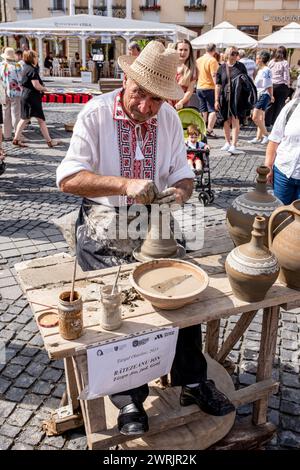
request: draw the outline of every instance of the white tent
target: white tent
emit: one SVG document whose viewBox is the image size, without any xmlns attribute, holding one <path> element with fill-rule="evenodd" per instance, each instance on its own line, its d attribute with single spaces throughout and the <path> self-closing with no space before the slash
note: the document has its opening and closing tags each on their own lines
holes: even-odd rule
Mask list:
<svg viewBox="0 0 300 470">
<path fill-rule="evenodd" d="M 128 43 L 134 36 L 162 36 L 174 41 L 185 38 L 192 39 L 198 34 L 184 27 L 173 24 L 141 21 L 130 19 L 123 19 L 112 17 L 106 17 L 82 14 L 83 15 L 77 15 L 57 16 L 39 19 L 41 18 L 14 22 L 0 23 L 0 36 L 6 36 L 23 35 L 38 38 L 40 62 L 42 72 L 43 57 L 42 50 L 43 52 L 42 42 L 44 38 L 55 37 L 80 37 L 82 41 L 82 57 L 83 65 L 85 65 L 86 49 L 86 39 L 104 36 L 123 37 Z"/>
<path fill-rule="evenodd" d="M 297 22 L 292 22 L 287 25 L 283 27 L 279 30 L 266 37 L 258 42 L 258 47 L 274 48 L 280 46 L 280 45 L 284 46 L 288 48 L 300 48 L 300 26 Z"/>
<path fill-rule="evenodd" d="M 215 44 L 219 48 L 227 48 L 225 47 L 235 46 L 239 48 L 253 48 L 257 46 L 257 41 L 241 31 L 231 24 L 225 21 L 224 21 L 213 28 L 209 31 L 192 40 L 191 42 L 194 49 L 204 49 L 206 45 L 211 43 Z"/>
</svg>

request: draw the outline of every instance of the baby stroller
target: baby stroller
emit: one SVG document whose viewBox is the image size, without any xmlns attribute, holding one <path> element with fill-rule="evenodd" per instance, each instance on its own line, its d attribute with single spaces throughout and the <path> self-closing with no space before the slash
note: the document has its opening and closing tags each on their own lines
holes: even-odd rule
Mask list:
<svg viewBox="0 0 300 470">
<path fill-rule="evenodd" d="M 195 174 L 195 189 L 199 194 L 198 198 L 200 202 L 202 201 L 205 207 L 206 206 L 214 201 L 214 193 L 211 188 L 210 166 L 209 161 L 209 150 L 197 150 L 193 151 L 198 155 L 202 163 L 202 170 L 200 174 Z M 178 114 L 181 121 L 184 132 L 185 139 L 187 137 L 187 127 L 192 124 L 196 125 L 199 130 L 201 134 L 201 140 L 207 144 L 206 133 L 206 127 L 203 119 L 200 113 L 196 109 L 190 108 L 184 108 L 180 110 L 179 109 Z"/>
</svg>

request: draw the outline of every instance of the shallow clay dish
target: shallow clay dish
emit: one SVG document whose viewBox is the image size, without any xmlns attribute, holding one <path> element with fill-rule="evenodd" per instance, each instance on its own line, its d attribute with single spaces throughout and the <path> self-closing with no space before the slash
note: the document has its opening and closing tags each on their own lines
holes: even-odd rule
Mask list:
<svg viewBox="0 0 300 470">
<path fill-rule="evenodd" d="M 154 306 L 166 310 L 171 310 L 180 308 L 196 299 L 199 295 L 208 285 L 209 280 L 207 274 L 199 267 L 186 261 L 168 258 L 149 261 L 141 264 L 134 269 L 130 276 L 131 285 L 147 300 Z"/>
<path fill-rule="evenodd" d="M 41 314 L 38 318 L 38 324 L 43 327 L 45 328 L 49 328 L 54 327 L 58 325 L 58 315 L 57 313 L 52 311 L 48 311 Z"/>
</svg>

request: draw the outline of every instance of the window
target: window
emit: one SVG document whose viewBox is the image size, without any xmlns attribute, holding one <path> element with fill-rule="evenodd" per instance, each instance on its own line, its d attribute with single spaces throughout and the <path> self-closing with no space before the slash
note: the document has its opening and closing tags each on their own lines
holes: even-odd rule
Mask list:
<svg viewBox="0 0 300 470">
<path fill-rule="evenodd" d="M 65 8 L 64 4 L 64 0 L 53 0 L 53 9 L 56 10 L 64 10 Z"/>
<path fill-rule="evenodd" d="M 282 28 L 282 25 L 273 25 L 272 28 L 272 33 L 278 31 Z"/>
<path fill-rule="evenodd" d="M 154 7 L 158 6 L 158 1 L 156 0 L 146 0 L 145 5 L 147 7 Z"/>
<path fill-rule="evenodd" d="M 257 25 L 240 25 L 236 27 L 241 31 L 250 36 L 254 39 L 258 40 L 258 36 L 259 26 Z"/>
<path fill-rule="evenodd" d="M 193 7 L 196 6 L 202 6 L 203 1 L 201 0 L 190 0 L 189 2 L 189 6 Z"/>
<path fill-rule="evenodd" d="M 19 5 L 19 9 L 22 10 L 30 10 L 31 8 L 30 4 L 30 0 L 20 0 Z"/>
</svg>

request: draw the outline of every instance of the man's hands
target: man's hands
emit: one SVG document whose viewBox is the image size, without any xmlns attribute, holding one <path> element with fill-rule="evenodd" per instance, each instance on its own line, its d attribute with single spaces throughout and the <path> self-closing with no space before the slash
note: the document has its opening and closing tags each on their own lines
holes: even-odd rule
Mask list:
<svg viewBox="0 0 300 470">
<path fill-rule="evenodd" d="M 144 205 L 151 204 L 154 200 L 158 192 L 155 185 L 153 181 L 149 180 L 139 179 L 127 179 L 125 186 L 125 192 L 128 197 L 135 199 L 136 203 L 141 204 L 146 204 Z"/>
<path fill-rule="evenodd" d="M 143 204 L 147 205 L 152 203 L 163 204 L 178 204 L 182 205 L 186 201 L 187 197 L 185 188 L 175 187 L 170 187 L 159 193 L 153 181 L 149 180 L 137 179 L 128 179 L 126 182 L 125 192 L 127 196 L 135 200 L 135 202 L 139 204 Z"/>
<path fill-rule="evenodd" d="M 174 187 L 170 187 L 158 194 L 155 200 L 158 204 L 172 204 L 174 203 L 182 205 L 184 202 L 184 195 L 182 189 Z"/>
</svg>

